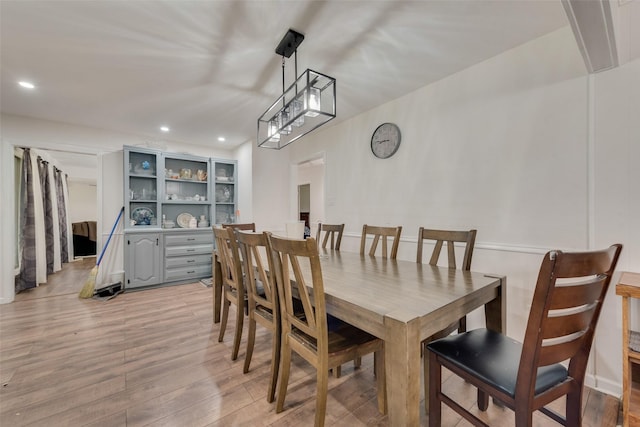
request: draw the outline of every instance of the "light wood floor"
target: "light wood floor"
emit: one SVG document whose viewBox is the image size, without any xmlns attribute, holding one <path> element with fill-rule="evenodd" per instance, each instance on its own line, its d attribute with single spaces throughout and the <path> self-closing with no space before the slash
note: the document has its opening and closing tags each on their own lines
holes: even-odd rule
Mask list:
<svg viewBox="0 0 640 427">
<path fill-rule="evenodd" d="M 109 301 L 80 300 L 77 296 L 96 260 L 73 263 L 51 277 L 48 284 L 17 296 L 14 303 L 0 306 L 0 426 L 7 426 L 217 426 L 304 426 L 313 424 L 315 372 L 299 359 L 295 359 L 284 412 L 276 415 L 273 405 L 266 402 L 271 338 L 260 327 L 250 373 L 243 375 L 244 341 L 237 362 L 230 361 L 232 325 L 228 328 L 224 343 L 217 343 L 219 326 L 212 323 L 212 291 L 199 283 L 122 294 Z M 362 368 L 354 371 L 352 364 L 343 366 L 341 379 L 330 377 L 326 426 L 386 426 L 387 418 L 377 413 L 372 361 L 371 357 L 364 359 Z M 584 401 L 584 426 L 616 426 L 620 405 L 616 398 L 585 388 Z M 473 387 L 449 375 L 443 387 L 470 408 L 475 408 Z M 490 404 L 489 410 L 481 416 L 495 426 L 512 426 L 512 412 Z M 443 426 L 467 426 L 455 413 L 445 408 L 443 412 Z M 536 415 L 536 426 L 555 426 L 542 415 Z M 427 416 L 422 413 L 422 424 L 426 426 Z"/>
</svg>

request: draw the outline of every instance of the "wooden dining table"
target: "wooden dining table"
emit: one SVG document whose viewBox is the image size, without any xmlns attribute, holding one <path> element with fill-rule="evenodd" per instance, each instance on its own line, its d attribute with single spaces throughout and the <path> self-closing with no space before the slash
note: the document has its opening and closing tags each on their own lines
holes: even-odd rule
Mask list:
<svg viewBox="0 0 640 427">
<path fill-rule="evenodd" d="M 421 342 L 477 308 L 484 307 L 486 326 L 498 332 L 506 332 L 506 276 L 451 269 L 408 261 L 383 259 L 356 253 L 322 250 L 320 254 L 324 283 L 327 312 L 384 340 L 385 344 L 385 370 L 387 381 L 388 411 L 389 426 L 419 426 L 420 407 Z M 214 320 L 218 303 L 218 316 L 221 291 L 221 279 L 214 277 Z"/>
</svg>

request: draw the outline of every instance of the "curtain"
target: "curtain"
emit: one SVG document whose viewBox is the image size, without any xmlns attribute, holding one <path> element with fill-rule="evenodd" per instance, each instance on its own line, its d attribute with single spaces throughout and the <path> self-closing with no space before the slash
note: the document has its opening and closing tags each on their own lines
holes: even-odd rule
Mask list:
<svg viewBox="0 0 640 427">
<path fill-rule="evenodd" d="M 20 249 L 21 253 L 20 272 L 16 280 L 16 293 L 37 286 L 36 273 L 36 249 L 35 212 L 33 188 L 32 184 L 33 180 L 33 175 L 30 149 L 25 149 L 23 155 L 22 169 L 21 204 L 21 228 L 22 232 Z"/>
<path fill-rule="evenodd" d="M 46 281 L 47 275 L 60 270 L 63 263 L 69 262 L 69 254 L 72 249 L 70 237 L 71 228 L 68 223 L 68 189 L 66 183 L 66 175 L 47 161 L 40 157 L 31 149 L 24 149 L 21 176 L 21 195 L 20 199 L 21 225 L 22 234 L 19 246 L 20 252 L 20 271 L 16 279 L 16 292 L 33 288 Z"/>
<path fill-rule="evenodd" d="M 48 167 L 49 163 L 38 156 L 38 165 L 41 187 L 41 192 L 43 205 L 45 237 L 46 259 L 46 275 L 54 273 L 54 253 L 53 230 L 54 226 L 52 213 L 51 190 Z"/>
</svg>

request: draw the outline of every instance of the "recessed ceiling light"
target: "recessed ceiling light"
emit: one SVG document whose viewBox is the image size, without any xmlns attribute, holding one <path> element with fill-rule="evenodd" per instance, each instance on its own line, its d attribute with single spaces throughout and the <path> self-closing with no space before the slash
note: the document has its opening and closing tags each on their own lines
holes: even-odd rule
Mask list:
<svg viewBox="0 0 640 427">
<path fill-rule="evenodd" d="M 160 129 L 162 132 L 169 132 L 170 130 L 171 129 L 167 126 L 161 126 Z"/>
<path fill-rule="evenodd" d="M 224 142 L 225 140 L 225 138 L 221 136 L 222 137 L 218 137 L 218 141 L 220 142 Z"/>
<path fill-rule="evenodd" d="M 29 89 L 34 89 L 35 87 L 36 86 L 32 83 L 27 81 L 21 81 L 18 83 L 21 87 Z"/>
</svg>

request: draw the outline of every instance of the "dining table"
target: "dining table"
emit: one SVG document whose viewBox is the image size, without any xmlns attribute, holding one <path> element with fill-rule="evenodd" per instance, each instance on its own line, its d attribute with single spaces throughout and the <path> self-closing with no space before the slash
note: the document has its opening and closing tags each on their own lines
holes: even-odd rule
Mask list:
<svg viewBox="0 0 640 427">
<path fill-rule="evenodd" d="M 421 342 L 473 311 L 484 306 L 486 327 L 499 332 L 506 332 L 506 276 L 459 270 L 402 260 L 393 260 L 357 253 L 320 249 L 320 256 L 327 313 L 370 333 L 385 341 L 384 359 L 387 388 L 387 405 L 389 426 L 419 426 L 420 415 Z M 214 277 L 214 319 L 220 308 L 221 277 Z"/>
</svg>

